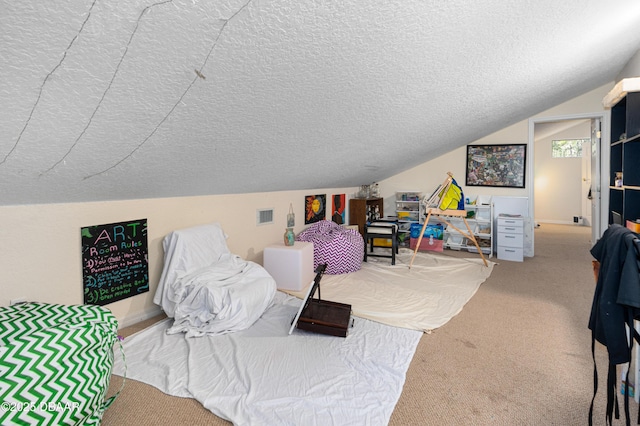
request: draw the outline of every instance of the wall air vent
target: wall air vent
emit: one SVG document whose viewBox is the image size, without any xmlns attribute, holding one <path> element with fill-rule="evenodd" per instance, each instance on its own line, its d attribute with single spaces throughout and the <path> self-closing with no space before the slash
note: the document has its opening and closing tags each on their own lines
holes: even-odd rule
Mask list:
<svg viewBox="0 0 640 426">
<path fill-rule="evenodd" d="M 269 208 L 271 209 L 258 209 L 257 212 L 257 223 L 258 227 L 260 225 L 273 224 L 273 208 Z"/>
</svg>

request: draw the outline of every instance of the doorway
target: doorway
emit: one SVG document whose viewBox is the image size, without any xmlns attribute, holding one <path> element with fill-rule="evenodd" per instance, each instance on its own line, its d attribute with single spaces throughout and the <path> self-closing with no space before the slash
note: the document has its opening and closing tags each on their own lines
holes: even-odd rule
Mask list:
<svg viewBox="0 0 640 426">
<path fill-rule="evenodd" d="M 608 146 L 608 133 L 604 127 L 608 127 L 608 119 L 603 112 L 597 113 L 529 119 L 528 157 L 527 161 L 529 188 L 529 213 L 534 229 L 538 219 L 552 223 L 572 223 L 577 220 L 576 225 L 584 225 L 591 226 L 592 242 L 597 241 L 606 225 L 603 221 L 607 216 L 602 211 L 608 207 L 608 191 L 600 191 L 608 186 L 608 181 L 603 183 L 603 176 L 608 176 L 608 150 L 601 148 Z M 583 147 L 583 158 L 563 163 L 565 159 L 551 158 L 550 145 L 552 139 L 576 139 L 588 138 L 591 143 Z M 532 251 L 534 251 L 534 238 L 532 238 Z"/>
</svg>

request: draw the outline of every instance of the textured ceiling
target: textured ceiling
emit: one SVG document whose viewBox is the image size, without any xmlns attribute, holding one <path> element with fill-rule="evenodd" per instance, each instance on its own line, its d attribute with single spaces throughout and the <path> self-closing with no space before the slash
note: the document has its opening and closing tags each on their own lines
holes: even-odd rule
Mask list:
<svg viewBox="0 0 640 426">
<path fill-rule="evenodd" d="M 381 180 L 612 81 L 640 46 L 640 3 L 636 0 L 441 1 L 429 0 L 344 1 L 292 0 L 226 0 L 106 1 L 55 0 L 32 2 L 0 2 L 0 205 L 67 202 L 344 187 Z"/>
</svg>

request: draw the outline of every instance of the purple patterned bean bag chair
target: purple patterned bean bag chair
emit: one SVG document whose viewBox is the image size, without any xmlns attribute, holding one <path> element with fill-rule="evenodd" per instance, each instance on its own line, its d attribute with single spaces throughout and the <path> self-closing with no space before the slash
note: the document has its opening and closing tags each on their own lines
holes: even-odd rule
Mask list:
<svg viewBox="0 0 640 426">
<path fill-rule="evenodd" d="M 312 242 L 314 246 L 314 270 L 319 264 L 326 263 L 327 267 L 325 273 L 334 275 L 352 272 L 359 270 L 363 259 L 364 251 L 364 240 L 358 231 L 347 229 L 331 221 L 326 220 L 322 220 L 311 225 L 297 236 L 296 241 Z"/>
</svg>

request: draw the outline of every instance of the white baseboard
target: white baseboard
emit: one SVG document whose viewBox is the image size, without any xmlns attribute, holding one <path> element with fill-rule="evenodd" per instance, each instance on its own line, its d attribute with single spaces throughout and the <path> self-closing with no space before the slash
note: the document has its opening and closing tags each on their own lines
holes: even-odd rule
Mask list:
<svg viewBox="0 0 640 426">
<path fill-rule="evenodd" d="M 539 224 L 554 224 L 565 225 L 584 226 L 575 223 L 571 221 L 548 220 L 547 220 L 536 220 L 535 222 Z"/>
</svg>

